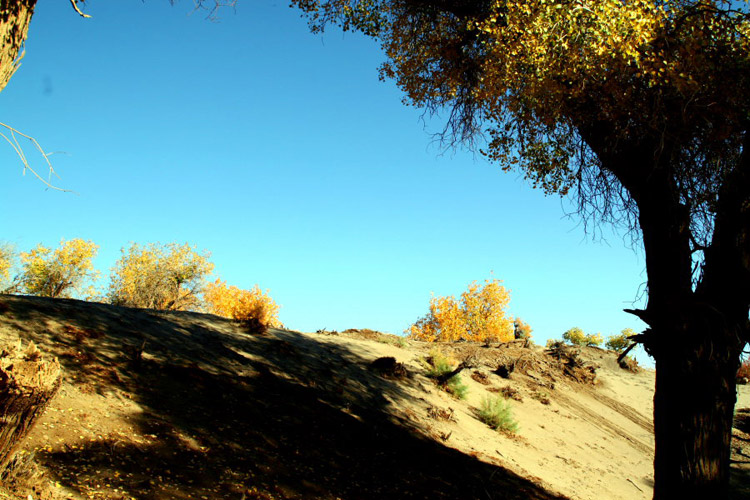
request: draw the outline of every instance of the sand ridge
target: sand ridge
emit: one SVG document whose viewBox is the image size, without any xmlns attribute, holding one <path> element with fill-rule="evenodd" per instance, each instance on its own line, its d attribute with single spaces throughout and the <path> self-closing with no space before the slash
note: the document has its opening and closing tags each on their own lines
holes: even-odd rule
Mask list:
<svg viewBox="0 0 750 500">
<path fill-rule="evenodd" d="M 66 373 L 62 389 L 30 436 L 25 450 L 36 473 L 16 479 L 17 493 L 43 499 L 80 498 L 134 499 L 241 498 L 506 498 L 643 499 L 652 497 L 653 434 L 651 429 L 654 371 L 628 372 L 617 366 L 613 353 L 594 348 L 579 351 L 584 364 L 595 368 L 595 384 L 574 380 L 540 346 L 517 344 L 486 346 L 463 343 L 437 346 L 456 361 L 469 360 L 472 365 L 460 374 L 469 391 L 466 400 L 454 399 L 425 375 L 425 361 L 437 347 L 367 330 L 306 333 L 273 328 L 264 335 L 249 334 L 231 320 L 203 314 L 158 312 L 73 301 L 0 295 L 0 341 L 33 340 L 43 352 L 58 356 Z M 495 397 L 504 390 L 516 397 L 509 400 L 520 429 L 515 435 L 494 431 L 477 418 L 477 409 L 484 397 Z M 407 376 L 391 378 L 373 368 L 373 361 L 390 356 L 403 365 Z M 734 466 L 738 488 L 747 478 L 747 470 L 740 462 Z M 750 395 L 742 386 L 737 408 L 750 406 Z M 497 369 L 501 365 L 514 367 L 509 374 Z M 735 459 L 750 451 L 741 447 Z"/>
</svg>

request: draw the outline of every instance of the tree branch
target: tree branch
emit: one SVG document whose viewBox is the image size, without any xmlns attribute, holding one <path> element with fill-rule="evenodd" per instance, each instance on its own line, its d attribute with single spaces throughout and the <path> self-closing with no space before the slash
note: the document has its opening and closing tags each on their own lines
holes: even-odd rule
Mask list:
<svg viewBox="0 0 750 500">
<path fill-rule="evenodd" d="M 4 128 L 9 131 L 8 135 L 2 132 L 0 134 L 12 147 L 20 159 L 24 167 L 24 174 L 28 170 L 39 180 L 49 188 L 64 192 L 71 192 L 71 191 L 54 186 L 50 181 L 43 178 L 31 167 L 24 151 L 18 140 L 18 136 L 25 138 L 32 142 L 34 146 L 45 160 L 49 169 L 49 179 L 54 175 L 59 178 L 55 172 L 49 157 L 51 153 L 46 153 L 36 139 L 23 133 L 12 127 L 4 123 L 0 122 L 0 127 Z"/>
<path fill-rule="evenodd" d="M 487 12 L 491 3 L 486 1 L 464 0 L 405 0 L 406 5 L 419 9 L 432 9 L 443 12 L 448 12 L 461 19 L 468 17 L 476 17 Z"/>
<path fill-rule="evenodd" d="M 715 302 L 742 308 L 746 318 L 750 300 L 750 126 L 744 133 L 741 154 L 734 169 L 727 175 L 719 191 L 713 233 L 710 245 L 704 252 L 705 264 L 703 270 L 703 277 L 696 290 L 698 294 L 714 298 Z"/>
<path fill-rule="evenodd" d="M 77 4 L 77 0 L 70 0 L 70 2 L 73 8 L 81 17 L 86 18 L 91 18 L 91 16 L 84 13 L 80 10 Z"/>
</svg>

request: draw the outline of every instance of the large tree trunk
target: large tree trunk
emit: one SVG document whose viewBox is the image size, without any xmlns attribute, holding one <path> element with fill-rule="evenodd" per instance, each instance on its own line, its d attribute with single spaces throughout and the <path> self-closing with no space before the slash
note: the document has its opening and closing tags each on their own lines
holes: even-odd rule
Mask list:
<svg viewBox="0 0 750 500">
<path fill-rule="evenodd" d="M 19 66 L 22 55 L 21 49 L 27 36 L 28 28 L 36 2 L 36 0 L 0 0 L 0 92 L 5 87 Z"/>
<path fill-rule="evenodd" d="M 61 371 L 57 359 L 47 360 L 42 357 L 32 342 L 24 348 L 19 344 L 7 346 L 0 353 L 0 470 L 4 469 L 13 456 L 19 445 L 41 415 L 61 385 Z"/>
<path fill-rule="evenodd" d="M 659 347 L 654 350 L 656 361 L 656 390 L 654 399 L 655 459 L 654 465 L 655 479 L 654 499 L 724 499 L 728 497 L 731 435 L 734 407 L 736 400 L 735 384 L 741 346 L 737 333 L 744 326 L 725 321 L 727 317 L 707 305 L 694 303 L 679 310 L 662 310 L 658 316 L 650 318 L 653 327 L 648 333 L 658 339 Z"/>
<path fill-rule="evenodd" d="M 729 491 L 729 465 L 733 411 L 736 400 L 735 379 L 741 351 L 749 337 L 748 306 L 750 302 L 750 133 L 746 137 L 742 156 L 732 173 L 724 180 L 715 208 L 714 230 L 709 248 L 705 249 L 703 273 L 694 287 L 691 216 L 689 202 L 680 196 L 671 155 L 675 145 L 642 138 L 616 148 L 607 143 L 605 132 L 584 129 L 585 138 L 596 152 L 605 167 L 616 175 L 637 203 L 639 224 L 642 232 L 648 278 L 648 305 L 645 311 L 633 311 L 650 326 L 640 338 L 646 349 L 656 360 L 656 390 L 654 400 L 655 461 L 654 499 L 727 499 Z"/>
<path fill-rule="evenodd" d="M 717 200 L 712 200 L 713 232 L 708 248 L 701 248 L 692 229 L 691 199 L 679 183 L 684 182 L 679 155 L 680 123 L 673 132 L 643 130 L 643 136 L 623 137 L 612 122 L 578 123 L 579 133 L 601 162 L 602 168 L 614 174 L 637 204 L 639 225 L 642 232 L 648 278 L 648 305 L 645 311 L 632 311 L 650 326 L 638 339 L 656 360 L 655 425 L 655 499 L 726 499 L 729 491 L 729 463 L 737 368 L 741 351 L 750 338 L 748 311 L 750 307 L 750 122 L 746 126 L 740 158 L 721 182 Z M 695 251 L 701 250 L 704 258 L 701 277 L 695 284 L 693 269 Z"/>
</svg>

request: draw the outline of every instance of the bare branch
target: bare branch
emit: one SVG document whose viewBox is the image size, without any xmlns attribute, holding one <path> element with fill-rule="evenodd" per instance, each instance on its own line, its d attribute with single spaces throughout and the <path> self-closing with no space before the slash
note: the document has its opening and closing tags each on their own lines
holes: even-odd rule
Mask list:
<svg viewBox="0 0 750 500">
<path fill-rule="evenodd" d="M 207 11 L 206 19 L 213 21 L 218 21 L 218 15 L 217 13 L 220 9 L 228 7 L 234 9 L 236 8 L 236 0 L 214 0 L 212 6 L 207 6 L 205 0 L 194 0 L 195 7 L 193 12 L 200 10 Z"/>
<path fill-rule="evenodd" d="M 86 14 L 81 11 L 77 4 L 77 0 L 70 0 L 70 2 L 73 8 L 81 17 L 86 18 L 91 18 L 91 16 Z"/>
<path fill-rule="evenodd" d="M 56 173 L 49 158 L 50 153 L 46 153 L 36 139 L 19 131 L 11 126 L 4 123 L 0 122 L 0 127 L 5 128 L 8 132 L 4 133 L 0 131 L 0 135 L 9 143 L 20 159 L 24 167 L 24 174 L 28 170 L 38 179 L 42 182 L 49 188 L 60 191 L 67 192 L 71 191 L 54 186 L 51 182 L 52 174 L 59 178 Z M 31 167 L 22 146 L 18 140 L 18 136 L 20 136 L 32 142 L 32 143 L 44 159 L 49 169 L 49 179 L 45 180 L 38 172 Z"/>
</svg>

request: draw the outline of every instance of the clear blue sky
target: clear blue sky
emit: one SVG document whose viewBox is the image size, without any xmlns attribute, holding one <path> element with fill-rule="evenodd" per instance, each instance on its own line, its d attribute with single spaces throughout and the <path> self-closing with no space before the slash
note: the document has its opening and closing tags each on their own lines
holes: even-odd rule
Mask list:
<svg viewBox="0 0 750 500">
<path fill-rule="evenodd" d="M 539 344 L 573 326 L 607 335 L 644 326 L 621 309 L 632 306 L 645 279 L 643 256 L 623 243 L 623 236 L 605 231 L 607 242 L 593 241 L 576 219 L 564 218 L 566 202 L 532 189 L 521 179 L 465 150 L 445 151 L 433 143 L 432 134 L 442 129 L 440 118 L 421 120 L 422 111 L 402 105 L 402 95 L 392 82 L 379 82 L 376 68 L 383 58 L 377 44 L 360 36 L 332 30 L 323 36 L 310 34 L 304 20 L 283 1 L 240 0 L 235 12 L 224 10 L 219 22 L 210 22 L 186 0 L 171 7 L 166 0 L 115 2 L 91 0 L 85 9 L 93 18 L 80 19 L 65 0 L 42 0 L 33 18 L 24 63 L 0 96 L 0 120 L 36 137 L 53 156 L 60 184 L 78 194 L 50 191 L 22 171 L 10 147 L 0 145 L 0 195 L 4 206 L 0 237 L 26 250 L 41 242 L 54 247 L 61 238 L 89 238 L 101 246 L 96 265 L 105 275 L 129 242 L 188 242 L 211 252 L 217 275 L 244 289 L 259 283 L 281 306 L 281 321 L 297 330 L 370 328 L 399 334 L 427 310 L 430 294 L 459 295 L 471 281 L 495 276 L 513 291 L 509 311 L 530 323 Z M 32 162 L 43 171 L 38 156 Z"/>
</svg>

